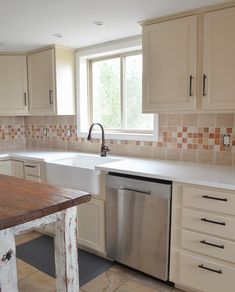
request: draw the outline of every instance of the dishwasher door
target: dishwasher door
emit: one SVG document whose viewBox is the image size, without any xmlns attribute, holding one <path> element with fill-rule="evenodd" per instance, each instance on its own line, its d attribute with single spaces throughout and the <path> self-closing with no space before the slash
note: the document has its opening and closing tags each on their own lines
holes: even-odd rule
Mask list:
<svg viewBox="0 0 235 292">
<path fill-rule="evenodd" d="M 160 183 L 158 182 L 148 181 L 134 177 L 122 177 L 115 175 L 107 175 L 106 186 L 107 201 L 106 202 L 106 244 L 108 257 L 116 261 L 163 280 L 167 281 L 169 272 L 169 248 L 170 224 L 171 182 Z"/>
</svg>

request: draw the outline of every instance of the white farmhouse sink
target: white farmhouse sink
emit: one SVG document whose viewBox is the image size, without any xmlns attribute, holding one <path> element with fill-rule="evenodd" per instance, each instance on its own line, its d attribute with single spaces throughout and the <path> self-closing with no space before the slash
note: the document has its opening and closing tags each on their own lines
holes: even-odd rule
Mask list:
<svg viewBox="0 0 235 292">
<path fill-rule="evenodd" d="M 87 154 L 77 154 L 76 156 L 69 158 L 61 159 L 46 163 L 47 171 L 47 182 L 54 185 L 66 187 L 88 192 L 94 195 L 102 194 L 104 190 L 104 175 L 99 170 L 95 170 L 95 166 L 105 163 L 119 161 L 120 159 L 112 157 L 102 157 L 97 155 Z"/>
</svg>

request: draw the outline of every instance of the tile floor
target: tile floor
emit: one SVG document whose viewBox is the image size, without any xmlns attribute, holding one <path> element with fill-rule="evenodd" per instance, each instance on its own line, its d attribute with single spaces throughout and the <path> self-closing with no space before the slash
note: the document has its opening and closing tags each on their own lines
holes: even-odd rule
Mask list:
<svg viewBox="0 0 235 292">
<path fill-rule="evenodd" d="M 112 267 L 106 272 L 98 276 L 80 288 L 80 292 L 151 292 L 180 292 L 180 290 L 170 287 L 164 284 L 144 275 L 129 269 L 123 267 L 117 264 Z M 28 264 L 21 260 L 17 259 L 18 276 L 19 280 L 19 286 L 20 292 L 52 292 L 56 291 L 55 284 L 55 279 L 40 271 Z M 41 235 L 36 232 L 30 232 L 30 233 L 16 237 L 16 244 L 18 245 L 33 239 Z"/>
</svg>

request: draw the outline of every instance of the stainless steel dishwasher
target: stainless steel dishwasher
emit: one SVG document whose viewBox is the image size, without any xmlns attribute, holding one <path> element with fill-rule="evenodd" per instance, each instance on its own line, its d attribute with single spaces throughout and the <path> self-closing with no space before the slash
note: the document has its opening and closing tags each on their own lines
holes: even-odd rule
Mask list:
<svg viewBox="0 0 235 292">
<path fill-rule="evenodd" d="M 106 181 L 106 240 L 107 254 L 109 258 L 143 272 L 168 282 L 169 268 L 169 251 L 170 229 L 171 188 L 172 183 L 168 181 L 163 181 L 139 177 L 122 175 L 114 173 L 108 173 Z"/>
</svg>

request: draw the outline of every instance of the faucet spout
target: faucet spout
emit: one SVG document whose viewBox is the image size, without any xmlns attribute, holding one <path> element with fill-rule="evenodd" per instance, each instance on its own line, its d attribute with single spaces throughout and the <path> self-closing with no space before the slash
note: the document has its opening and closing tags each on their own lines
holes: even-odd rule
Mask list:
<svg viewBox="0 0 235 292">
<path fill-rule="evenodd" d="M 90 141 L 91 139 L 91 135 L 93 127 L 97 125 L 101 128 L 102 136 L 101 152 L 100 155 L 102 156 L 106 156 L 106 153 L 110 150 L 106 144 L 105 146 L 105 136 L 104 129 L 102 125 L 103 124 L 97 123 L 92 123 L 89 129 L 89 134 L 88 132 L 87 140 Z"/>
</svg>

